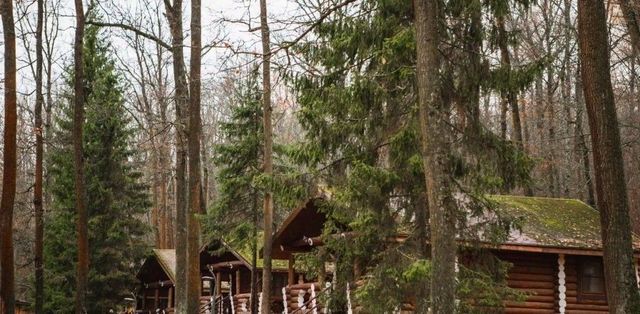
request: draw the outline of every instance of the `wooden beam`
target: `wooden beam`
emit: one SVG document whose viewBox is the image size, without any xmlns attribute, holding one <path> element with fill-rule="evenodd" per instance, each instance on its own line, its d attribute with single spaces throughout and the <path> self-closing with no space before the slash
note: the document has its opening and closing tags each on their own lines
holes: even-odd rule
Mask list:
<svg viewBox="0 0 640 314">
<path fill-rule="evenodd" d="M 294 270 L 295 259 L 294 255 L 290 255 L 289 257 L 288 264 L 288 285 L 290 286 L 294 284 L 295 276 L 295 268 Z"/>
<path fill-rule="evenodd" d="M 213 264 L 208 265 L 210 269 L 216 270 L 231 269 L 238 268 L 245 265 L 242 261 L 230 261 L 228 262 L 221 262 Z"/>
<path fill-rule="evenodd" d="M 216 279 L 215 288 L 215 292 L 216 296 L 220 296 L 221 294 L 221 274 L 220 272 L 216 272 L 215 281 Z"/>
<path fill-rule="evenodd" d="M 155 288 L 154 303 L 154 309 L 160 308 L 159 307 L 159 287 L 157 287 Z"/>
<path fill-rule="evenodd" d="M 239 269 L 237 270 L 236 271 L 236 276 L 235 280 L 236 282 L 236 295 L 240 294 L 241 292 L 240 286 L 241 284 L 241 274 Z"/>
<path fill-rule="evenodd" d="M 168 307 L 173 308 L 176 306 L 173 304 L 174 300 L 173 292 L 174 292 L 173 286 L 170 286 L 168 292 Z"/>
</svg>

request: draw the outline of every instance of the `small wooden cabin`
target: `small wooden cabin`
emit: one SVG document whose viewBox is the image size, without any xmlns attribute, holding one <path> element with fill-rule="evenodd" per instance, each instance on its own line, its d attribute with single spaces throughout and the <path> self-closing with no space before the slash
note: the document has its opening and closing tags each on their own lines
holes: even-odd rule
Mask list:
<svg viewBox="0 0 640 314">
<path fill-rule="evenodd" d="M 15 303 L 15 314 L 30 314 L 34 313 L 31 309 L 31 305 L 29 302 L 21 300 L 16 300 Z M 0 301 L 0 313 L 3 312 L 3 304 L 1 300 Z"/>
<path fill-rule="evenodd" d="M 205 248 L 206 251 L 213 252 L 217 252 L 222 251 L 222 253 L 214 254 L 216 257 L 214 262 L 207 265 L 208 269 L 213 273 L 216 279 L 214 289 L 216 298 L 223 301 L 218 303 L 218 313 L 223 313 L 225 306 L 229 308 L 233 306 L 236 313 L 251 313 L 251 284 L 252 256 L 250 248 L 233 248 L 223 241 L 214 241 Z M 282 261 L 272 260 L 272 312 L 282 312 L 282 299 L 280 291 L 287 285 L 287 272 L 286 263 Z M 257 275 L 258 289 L 261 289 L 263 259 L 257 257 Z"/>
<path fill-rule="evenodd" d="M 251 307 L 251 273 L 250 252 L 246 250 L 236 250 L 232 248 L 223 241 L 213 241 L 201 249 L 200 257 L 202 292 L 201 300 L 203 313 L 208 309 L 215 307 L 217 313 L 231 313 L 231 307 L 237 313 L 250 313 Z M 168 313 L 172 313 L 175 305 L 175 271 L 176 267 L 175 250 L 171 249 L 154 249 L 152 255 L 147 258 L 137 275 L 140 283 L 136 305 L 136 313 L 156 313 L 156 310 L 163 310 Z M 275 311 L 282 308 L 282 299 L 280 291 L 287 283 L 287 273 L 286 264 L 281 261 L 273 261 L 273 307 Z M 262 267 L 262 260 L 258 259 L 258 280 L 261 281 Z"/>
<path fill-rule="evenodd" d="M 525 292 L 528 296 L 524 302 L 505 302 L 503 313 L 562 314 L 603 314 L 608 312 L 602 261 L 602 247 L 599 215 L 597 211 L 579 200 L 551 198 L 512 196 L 490 196 L 502 214 L 521 220 L 523 224 L 520 230 L 512 230 L 507 241 L 498 245 L 486 244 L 487 248 L 500 258 L 513 264 L 508 273 L 508 286 Z M 317 208 L 317 199 L 312 199 L 293 211 L 274 236 L 273 258 L 290 260 L 289 272 L 294 274 L 293 263 L 295 253 L 309 252 L 314 247 L 323 245 L 321 235 L 326 218 Z M 310 309 L 311 292 L 317 294 L 320 283 L 314 283 L 313 292 L 308 283 L 304 287 L 290 280 L 288 288 L 292 292 L 288 299 L 304 301 Z M 638 259 L 640 255 L 640 242 L 634 234 L 634 252 L 636 259 L 636 276 L 633 280 L 638 280 Z M 411 313 L 413 304 L 402 304 L 403 313 Z M 298 309 L 300 302 L 289 302 L 289 312 Z"/>
</svg>

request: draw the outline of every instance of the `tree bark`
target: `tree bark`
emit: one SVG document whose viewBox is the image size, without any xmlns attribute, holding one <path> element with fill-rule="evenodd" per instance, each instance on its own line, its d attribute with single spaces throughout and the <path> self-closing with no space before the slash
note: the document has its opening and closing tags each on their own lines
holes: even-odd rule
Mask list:
<svg viewBox="0 0 640 314">
<path fill-rule="evenodd" d="M 620 5 L 626 24 L 627 28 L 631 41 L 632 45 L 636 51 L 640 51 L 640 25 L 638 19 L 638 13 L 632 5 L 629 0 L 620 0 Z"/>
<path fill-rule="evenodd" d="M 619 129 L 611 80 L 605 7 L 602 1 L 578 1 L 578 27 L 580 56 L 582 67 L 582 82 L 592 140 L 593 157 L 595 172 L 597 206 L 600 212 L 605 280 L 609 311 L 616 314 L 640 312 L 640 297 L 638 293 L 634 265 L 630 221 Z"/>
<path fill-rule="evenodd" d="M 176 255 L 176 279 L 175 288 L 176 314 L 186 314 L 188 301 L 187 288 L 187 244 L 188 240 L 187 225 L 187 186 L 186 182 L 187 160 L 187 139 L 186 130 L 189 99 L 188 84 L 186 78 L 186 68 L 184 60 L 183 45 L 182 8 L 182 0 L 175 0 L 172 6 L 168 0 L 165 3 L 166 15 L 169 23 L 172 40 L 171 48 L 173 64 L 173 72 L 175 84 L 175 93 L 176 121 L 175 125 L 176 133 L 176 181 L 175 185 L 176 195 L 175 243 Z"/>
<path fill-rule="evenodd" d="M 451 193 L 451 183 L 447 173 L 449 149 L 447 126 L 449 115 L 449 106 L 440 99 L 438 81 L 440 62 L 438 56 L 439 22 L 438 21 L 440 2 L 436 0 L 414 1 L 416 33 L 417 57 L 417 66 L 416 70 L 421 132 L 422 138 L 421 142 L 430 220 L 432 269 L 432 278 L 430 287 L 431 295 L 431 310 L 437 314 L 449 314 L 455 312 L 455 269 L 456 247 L 455 236 L 456 232 L 455 213 L 456 208 Z"/>
<path fill-rule="evenodd" d="M 522 129 L 520 117 L 519 106 L 517 100 L 517 92 L 510 87 L 506 87 L 502 92 L 503 102 L 506 102 L 510 107 L 512 115 L 512 128 L 513 136 L 512 140 L 520 150 L 524 150 L 523 142 Z M 496 18 L 499 36 L 498 42 L 500 53 L 502 66 L 506 68 L 507 72 L 511 76 L 511 57 L 508 46 L 508 42 L 505 24 L 505 20 L 504 16 L 499 16 Z M 506 121 L 500 123 L 504 123 L 503 128 L 506 133 Z"/>
<path fill-rule="evenodd" d="M 200 154 L 201 124 L 200 98 L 201 78 L 201 5 L 200 0 L 191 0 L 191 36 L 190 59 L 190 75 L 189 88 L 190 88 L 188 136 L 189 178 L 189 211 L 187 215 L 188 232 L 187 253 L 187 313 L 199 313 L 201 286 L 199 252 L 200 226 L 197 218 L 197 214 L 202 214 L 202 197 Z"/>
<path fill-rule="evenodd" d="M 582 173 L 587 196 L 587 203 L 591 206 L 596 207 L 591 171 L 589 156 L 589 152 L 583 127 L 584 97 L 583 98 L 582 82 L 580 78 L 580 65 L 578 65 L 575 83 L 576 102 L 577 106 L 576 115 L 576 120 L 574 134 L 576 141 L 576 146 L 575 150 L 580 157 L 582 162 Z"/>
<path fill-rule="evenodd" d="M 0 292 L 0 306 L 3 314 L 11 314 L 15 313 L 15 285 L 14 262 L 13 233 L 13 209 L 15 200 L 17 163 L 16 156 L 17 108 L 16 79 L 16 55 L 15 32 L 12 1 L 2 1 L 0 11 L 2 21 L 4 42 L 4 122 L 2 196 L 0 202 L 0 233 L 1 237 L 0 244 L 0 267 L 1 271 Z"/>
<path fill-rule="evenodd" d="M 43 313 L 44 290 L 43 273 L 43 146 L 43 127 L 42 112 L 44 100 L 43 91 L 43 36 L 42 38 L 44 19 L 44 0 L 37 0 L 37 7 L 36 46 L 36 100 L 34 113 L 35 123 L 36 147 L 35 175 L 34 194 L 35 226 L 35 250 L 34 254 L 35 278 L 35 313 L 39 314 Z"/>
<path fill-rule="evenodd" d="M 263 172 L 265 176 L 269 177 L 273 175 L 272 154 L 272 125 L 271 116 L 272 112 L 271 97 L 271 84 L 270 61 L 271 57 L 270 44 L 270 32 L 268 23 L 267 8 L 266 0 L 260 0 L 260 16 L 263 65 L 263 91 L 262 95 L 263 107 L 264 150 L 263 161 Z M 263 230 L 264 234 L 263 249 L 262 291 L 262 304 L 261 306 L 262 314 L 271 314 L 271 308 L 272 258 L 271 260 L 273 228 L 273 195 L 268 187 L 264 193 L 263 206 Z"/>
<path fill-rule="evenodd" d="M 83 133 L 84 117 L 84 104 L 85 100 L 84 91 L 83 39 L 84 35 L 85 20 L 83 4 L 83 0 L 75 0 L 76 24 L 74 47 L 74 100 L 73 131 L 74 170 L 77 244 L 78 248 L 75 301 L 75 310 L 76 314 L 86 313 L 86 300 L 88 284 L 89 262 L 88 219 L 88 215 L 85 202 L 84 165 Z"/>
</svg>

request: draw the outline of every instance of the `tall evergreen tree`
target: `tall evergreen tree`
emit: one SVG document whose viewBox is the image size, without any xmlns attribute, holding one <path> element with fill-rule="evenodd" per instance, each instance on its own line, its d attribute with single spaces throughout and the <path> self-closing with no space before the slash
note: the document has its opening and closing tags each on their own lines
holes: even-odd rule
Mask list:
<svg viewBox="0 0 640 314">
<path fill-rule="evenodd" d="M 254 266 L 256 265 L 258 245 L 257 236 L 261 216 L 259 205 L 262 200 L 262 194 L 254 181 L 261 175 L 262 145 L 262 111 L 260 87 L 256 72 L 252 72 L 245 77 L 236 81 L 233 92 L 230 98 L 231 114 L 228 121 L 221 124 L 220 129 L 223 143 L 215 147 L 214 162 L 217 168 L 218 196 L 216 200 L 208 214 L 207 224 L 209 235 L 215 238 L 223 238 L 235 246 L 252 248 Z M 257 300 L 257 274 L 254 267 L 252 271 L 252 300 Z M 251 302 L 252 309 L 257 310 L 257 302 Z"/>
<path fill-rule="evenodd" d="M 332 221 L 326 234 L 347 231 L 338 226 L 346 226 L 358 236 L 347 241 L 325 239 L 329 247 L 345 266 L 338 265 L 337 291 L 343 291 L 345 282 L 370 274 L 372 278 L 359 295 L 370 311 L 392 311 L 407 294 L 419 294 L 416 300 L 428 300 L 427 291 L 416 291 L 415 286 L 425 286 L 423 274 L 430 269 L 425 261 L 430 256 L 425 244 L 429 232 L 427 220 L 432 199 L 428 200 L 421 152 L 416 83 L 416 35 L 414 21 L 415 8 L 409 1 L 359 1 L 360 8 L 345 8 L 328 17 L 314 29 L 314 39 L 296 47 L 301 56 L 301 71 L 292 79 L 301 108 L 298 118 L 305 129 L 306 141 L 296 156 L 319 170 L 316 174 L 333 192 L 332 199 L 324 206 Z M 500 138 L 483 126 L 480 120 L 480 93 L 494 93 L 503 89 L 501 83 L 507 81 L 514 86 L 526 85 L 536 73 L 537 63 L 511 69 L 508 77 L 501 68 L 492 67 L 483 53 L 488 45 L 489 30 L 482 16 L 493 13 L 492 2 L 472 1 L 441 2 L 438 49 L 442 63 L 438 76 L 438 88 L 436 97 L 447 109 L 441 145 L 450 146 L 441 166 L 450 185 L 447 194 L 461 196 L 448 204 L 455 213 L 448 213 L 456 227 L 466 225 L 468 219 L 491 207 L 484 194 L 526 184 L 530 163 L 514 143 Z M 400 232 L 410 232 L 410 241 L 399 243 L 388 242 Z M 462 228 L 447 235 L 462 234 L 473 236 L 470 228 Z M 455 205 L 462 199 L 472 200 L 463 206 Z"/>
<path fill-rule="evenodd" d="M 135 282 L 135 270 L 145 251 L 144 235 L 148 229 L 139 218 L 150 206 L 146 192 L 146 187 L 140 183 L 141 174 L 132 161 L 133 153 L 131 145 L 132 131 L 124 104 L 121 80 L 110 57 L 110 47 L 100 36 L 98 27 L 90 27 L 86 30 L 84 45 L 84 85 L 86 116 L 83 139 L 85 167 L 86 196 L 88 215 L 89 257 L 94 262 L 90 266 L 86 307 L 89 313 L 105 313 L 121 304 L 124 297 L 128 296 Z M 53 199 L 52 212 L 45 232 L 47 241 L 44 248 L 46 275 L 46 289 L 45 312 L 53 312 L 73 308 L 75 273 L 74 269 L 76 253 L 74 221 L 76 214 L 74 208 L 76 195 L 73 191 L 72 100 L 70 92 L 63 98 L 62 111 L 57 119 L 54 142 L 48 162 L 51 179 L 50 187 Z M 73 86 L 73 79 L 68 79 L 69 87 Z"/>
</svg>

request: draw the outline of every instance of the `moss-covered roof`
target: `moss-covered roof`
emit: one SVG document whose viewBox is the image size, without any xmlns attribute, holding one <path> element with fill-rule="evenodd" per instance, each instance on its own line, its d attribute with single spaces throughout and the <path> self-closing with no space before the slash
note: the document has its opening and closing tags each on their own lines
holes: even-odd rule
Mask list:
<svg viewBox="0 0 640 314">
<path fill-rule="evenodd" d="M 253 254 L 252 249 L 252 244 L 248 241 L 244 241 L 244 245 L 240 245 L 232 246 L 226 243 L 225 242 L 225 247 L 230 251 L 238 253 L 234 255 L 241 257 L 250 268 Z M 258 249 L 257 268 L 263 268 L 264 264 L 264 260 L 260 256 L 260 252 L 263 246 L 263 235 L 261 231 L 257 237 L 257 243 Z M 276 259 L 272 259 L 272 269 L 277 270 L 284 270 L 288 269 L 288 261 L 280 260 Z"/>
<path fill-rule="evenodd" d="M 520 230 L 513 230 L 505 244 L 525 245 L 598 250 L 602 248 L 600 228 L 600 220 L 598 211 L 581 201 L 573 199 L 494 195 L 489 198 L 497 203 L 497 210 L 505 216 L 521 220 L 522 224 Z M 634 235 L 634 249 L 640 249 L 640 240 Z"/>
<path fill-rule="evenodd" d="M 154 249 L 153 252 L 159 263 L 170 278 L 172 282 L 175 282 L 176 266 L 176 257 L 175 250 L 171 249 Z"/>
</svg>

